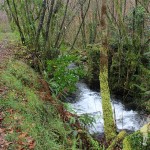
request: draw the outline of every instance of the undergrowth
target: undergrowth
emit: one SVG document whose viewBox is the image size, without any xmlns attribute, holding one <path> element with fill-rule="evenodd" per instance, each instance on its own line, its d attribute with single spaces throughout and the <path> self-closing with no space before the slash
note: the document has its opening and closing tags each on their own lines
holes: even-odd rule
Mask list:
<svg viewBox="0 0 150 150">
<path fill-rule="evenodd" d="M 34 72 L 31 68 L 21 61 L 14 60 L 9 62 L 6 68 L 0 75 L 1 81 L 0 79 L 0 84 L 7 88 L 6 92 L 0 98 L 0 109 L 4 115 L 3 125 L 6 129 L 6 135 L 7 133 L 6 139 L 9 143 L 8 150 L 22 149 L 27 150 L 33 149 L 38 150 L 78 150 L 85 149 L 88 145 L 83 146 L 82 139 L 77 135 L 78 133 L 77 129 L 71 128 L 70 122 L 64 122 L 60 117 L 60 115 L 53 105 L 49 102 L 44 101 L 40 99 L 39 95 L 37 94 L 42 88 L 39 82 L 39 78 L 38 74 Z M 100 150 L 99 144 L 95 141 L 94 141 L 90 135 L 87 136 L 90 142 L 90 150 Z"/>
<path fill-rule="evenodd" d="M 146 150 L 150 149 L 148 148 L 150 145 L 150 139 L 149 141 L 150 137 L 150 134 L 146 135 L 148 136 L 148 141 L 147 139 L 146 145 L 143 145 L 143 140 L 144 142 L 143 137 L 143 135 L 139 132 L 141 131 L 136 131 L 138 132 L 133 132 L 135 133 L 131 134 L 125 138 L 124 143 L 124 150 L 130 150 L 128 149 L 135 150 Z"/>
<path fill-rule="evenodd" d="M 72 149 L 72 144 L 75 140 L 70 134 L 72 131 L 70 127 L 66 124 L 65 125 L 59 117 L 58 113 L 55 109 L 50 103 L 42 101 L 34 92 L 41 86 L 38 84 L 38 75 L 30 68 L 22 62 L 19 61 L 9 62 L 7 69 L 1 74 L 1 84 L 8 87 L 7 93 L 1 98 L 0 103 L 0 107 L 4 114 L 4 118 L 3 125 L 8 128 L 7 135 L 7 140 L 13 144 L 10 144 L 8 149 L 15 149 L 22 148 L 27 149 L 46 150 L 50 149 L 53 150 L 68 149 Z"/>
</svg>

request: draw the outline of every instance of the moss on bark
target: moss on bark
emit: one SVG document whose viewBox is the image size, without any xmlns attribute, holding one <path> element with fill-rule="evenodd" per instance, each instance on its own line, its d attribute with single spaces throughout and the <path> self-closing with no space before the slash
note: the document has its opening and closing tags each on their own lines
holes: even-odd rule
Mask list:
<svg viewBox="0 0 150 150">
<path fill-rule="evenodd" d="M 108 84 L 108 33 L 107 16 L 107 0 L 102 0 L 101 15 L 101 25 L 102 37 L 101 39 L 102 45 L 100 49 L 100 73 L 99 77 L 100 81 L 100 85 L 102 101 L 103 116 L 104 122 L 104 130 L 107 143 L 108 142 L 113 139 L 116 135 L 116 130 L 113 117 L 113 113 L 110 100 L 110 92 Z"/>
<path fill-rule="evenodd" d="M 103 112 L 104 126 L 104 130 L 107 142 L 108 141 L 109 141 L 113 139 L 116 135 L 116 128 L 114 123 L 113 114 L 112 108 L 110 100 L 110 93 L 108 83 L 108 70 L 106 66 L 104 67 L 103 68 L 103 72 L 101 69 L 100 74 L 100 87 L 101 91 L 102 103 Z"/>
<path fill-rule="evenodd" d="M 121 131 L 116 137 L 108 148 L 107 150 L 113 150 L 118 143 L 124 139 L 127 133 L 125 132 L 127 131 Z"/>
</svg>

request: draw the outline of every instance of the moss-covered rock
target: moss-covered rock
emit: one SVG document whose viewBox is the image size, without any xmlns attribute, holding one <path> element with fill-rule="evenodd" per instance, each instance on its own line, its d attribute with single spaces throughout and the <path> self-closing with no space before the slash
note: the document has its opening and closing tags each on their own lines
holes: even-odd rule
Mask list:
<svg viewBox="0 0 150 150">
<path fill-rule="evenodd" d="M 141 128 L 142 129 L 138 131 L 133 133 L 134 134 L 131 134 L 124 139 L 123 144 L 123 150 L 148 150 L 150 146 L 150 134 L 149 130 L 150 131 L 148 127 L 149 127 L 150 124 L 148 124 L 144 126 Z M 145 140 L 145 136 L 146 134 L 146 138 Z"/>
</svg>

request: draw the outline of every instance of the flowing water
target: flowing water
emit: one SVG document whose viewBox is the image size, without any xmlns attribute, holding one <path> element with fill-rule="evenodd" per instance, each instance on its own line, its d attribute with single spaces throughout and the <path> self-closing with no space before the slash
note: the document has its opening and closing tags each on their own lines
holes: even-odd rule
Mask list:
<svg viewBox="0 0 150 150">
<path fill-rule="evenodd" d="M 98 133 L 103 133 L 104 129 L 103 130 L 103 125 L 104 123 L 102 117 L 103 119 L 101 97 L 99 93 L 91 90 L 88 87 L 85 83 L 80 82 L 80 83 L 77 84 L 77 90 L 75 94 L 75 103 L 71 103 L 71 105 L 73 109 L 78 115 L 87 114 L 94 117 L 96 121 L 95 120 L 94 126 L 90 126 L 88 127 L 90 132 L 93 133 L 100 132 Z M 114 99 L 111 99 L 113 109 L 115 113 L 114 114 L 117 126 L 117 129 L 121 130 L 122 129 L 126 129 L 131 131 L 135 131 L 139 129 L 145 122 L 146 118 L 142 115 L 141 116 L 139 112 L 131 110 L 127 110 L 123 104 L 118 100 Z"/>
</svg>

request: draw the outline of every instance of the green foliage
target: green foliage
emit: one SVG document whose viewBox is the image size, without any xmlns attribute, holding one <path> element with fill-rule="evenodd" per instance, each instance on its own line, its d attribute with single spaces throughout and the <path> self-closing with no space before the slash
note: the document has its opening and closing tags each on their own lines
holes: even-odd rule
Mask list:
<svg viewBox="0 0 150 150">
<path fill-rule="evenodd" d="M 85 149 L 85 147 L 90 145 L 84 145 L 84 140 L 88 140 L 91 145 L 93 150 L 99 150 L 99 144 L 91 137 L 88 139 L 82 139 L 79 134 L 78 130 L 76 128 L 72 129 L 69 124 L 75 123 L 74 118 L 70 123 L 62 121 L 59 114 L 55 108 L 55 106 L 48 102 L 42 101 L 37 94 L 38 86 L 38 76 L 32 69 L 22 62 L 18 61 L 14 61 L 14 63 L 8 65 L 5 71 L 2 73 L 0 83 L 1 85 L 5 85 L 8 89 L 4 96 L 1 97 L 0 102 L 0 108 L 5 116 L 3 121 L 3 125 L 10 129 L 6 132 L 7 136 L 6 137 L 7 141 L 11 143 L 7 149 L 18 149 L 21 145 L 21 148 L 30 149 L 29 146 L 32 143 L 35 150 L 46 150 L 50 148 L 52 150 L 60 150 L 60 149 L 64 150 L 75 149 L 73 150 Z M 68 57 L 68 62 L 70 62 L 70 60 Z"/>
<path fill-rule="evenodd" d="M 150 139 L 149 141 L 150 137 L 150 133 L 149 136 L 147 143 L 147 146 L 144 146 L 143 143 L 143 138 L 142 134 L 138 131 L 126 137 L 123 142 L 123 150 L 147 150 L 150 146 Z"/>
<path fill-rule="evenodd" d="M 84 114 L 80 115 L 78 119 L 80 123 L 81 123 L 84 128 L 88 128 L 89 126 L 93 126 L 96 121 L 96 120 L 95 116 L 92 116 L 88 114 Z M 71 106 L 70 103 L 64 103 L 64 105 L 67 111 L 68 110 L 70 112 L 74 113 L 75 114 L 76 113 Z M 75 117 L 71 117 L 70 122 L 71 125 L 73 123 L 74 124 L 76 120 L 76 118 Z"/>
<path fill-rule="evenodd" d="M 21 43 L 25 45 L 29 48 L 28 52 L 33 53 L 34 50 L 34 53 L 33 58 L 38 57 L 38 59 L 44 63 L 42 67 L 44 68 L 45 61 L 48 59 L 51 59 L 58 56 L 60 52 L 60 49 L 64 49 L 63 43 L 65 32 L 68 30 L 65 30 L 66 26 L 68 27 L 71 20 L 70 15 L 68 18 L 68 3 L 60 1 L 60 0 L 57 1 L 53 0 L 54 4 L 52 6 L 52 2 L 48 3 L 46 3 L 46 1 L 37 0 L 27 1 L 20 1 L 19 4 L 16 0 L 12 1 L 11 2 L 10 0 L 5 2 L 5 10 L 7 13 L 8 19 L 11 27 L 13 31 L 18 31 L 20 36 L 20 40 L 23 42 Z M 39 63 L 34 63 L 35 67 L 38 67 Z"/>
<path fill-rule="evenodd" d="M 59 58 L 47 61 L 47 73 L 49 78 L 48 81 L 52 90 L 53 91 L 54 91 L 56 95 L 60 94 L 61 93 L 65 95 L 65 92 L 72 92 L 76 90 L 76 86 L 75 86 L 78 81 L 79 81 L 80 77 L 83 77 L 83 72 L 82 68 L 77 66 L 73 68 L 69 68 L 69 65 L 73 63 L 77 60 L 77 57 L 72 55 L 63 55 L 65 56 L 60 56 Z"/>
<path fill-rule="evenodd" d="M 37 74 L 30 68 L 24 63 L 19 61 L 15 61 L 14 63 L 8 65 L 7 69 L 5 70 L 1 76 L 1 84 L 5 84 L 5 86 L 9 88 L 5 95 L 5 97 L 1 97 L 0 103 L 0 107 L 5 114 L 5 118 L 2 125 L 9 127 L 12 131 L 11 133 L 7 133 L 6 139 L 10 142 L 12 142 L 9 147 L 9 149 L 17 149 L 19 145 L 18 144 L 19 135 L 26 132 L 28 136 L 24 138 L 24 144 L 28 137 L 34 140 L 36 144 L 35 146 L 35 150 L 39 150 L 41 149 L 45 150 L 50 148 L 53 150 L 66 149 L 71 147 L 67 141 L 68 136 L 72 138 L 69 134 L 73 131 L 71 129 L 66 123 L 65 125 L 59 117 L 58 113 L 53 106 L 49 103 L 43 101 L 36 95 L 34 90 L 37 89 L 38 81 Z M 23 148 L 28 149 L 28 146 Z"/>
<path fill-rule="evenodd" d="M 92 145 L 90 149 L 93 150 L 105 150 L 105 149 L 101 147 L 97 141 L 93 140 L 94 139 L 90 136 L 92 135 L 88 135 L 89 140 L 91 141 L 91 145 Z"/>
<path fill-rule="evenodd" d="M 85 128 L 90 126 L 94 126 L 93 125 L 96 121 L 94 117 L 87 114 L 82 114 L 84 115 L 80 115 L 79 120 L 83 125 Z"/>
<path fill-rule="evenodd" d="M 97 29 L 97 20 L 95 21 L 96 18 L 94 18 L 92 23 L 89 23 L 89 31 L 90 31 L 89 35 L 90 33 L 89 38 L 89 42 L 90 44 L 94 44 L 95 42 Z"/>
<path fill-rule="evenodd" d="M 149 53 L 150 48 L 148 43 L 150 33 L 146 22 L 149 21 L 149 15 L 146 11 L 144 7 L 140 5 L 137 5 L 139 6 L 131 10 L 131 13 L 127 14 L 122 25 L 119 26 L 119 29 L 116 30 L 116 28 L 111 29 L 112 37 L 110 40 L 111 44 L 110 57 L 110 63 L 111 67 L 109 71 L 109 82 L 111 90 L 117 94 L 121 94 L 124 98 L 128 98 L 129 95 L 131 97 L 137 100 L 133 101 L 131 101 L 138 105 L 144 104 L 145 102 L 150 100 L 149 89 L 149 82 L 150 84 L 149 75 L 149 69 L 150 61 L 148 53 Z"/>
<path fill-rule="evenodd" d="M 100 66 L 99 68 L 100 61 L 99 56 L 100 58 L 100 45 L 93 44 L 89 44 L 91 45 L 88 45 L 87 50 L 87 68 L 88 66 L 87 76 L 89 84 L 92 85 L 93 83 L 97 83 L 99 78 L 99 70 Z"/>
</svg>

